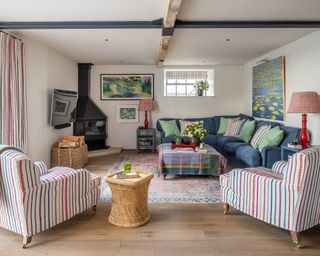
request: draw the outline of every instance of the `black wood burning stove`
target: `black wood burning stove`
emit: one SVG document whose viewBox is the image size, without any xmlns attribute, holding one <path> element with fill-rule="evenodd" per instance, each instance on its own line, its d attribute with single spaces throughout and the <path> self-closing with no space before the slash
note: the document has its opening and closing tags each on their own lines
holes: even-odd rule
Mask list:
<svg viewBox="0 0 320 256">
<path fill-rule="evenodd" d="M 106 144 L 107 134 L 107 117 L 95 104 L 90 98 L 91 68 L 92 64 L 88 63 L 78 63 L 78 93 L 79 97 L 77 103 L 76 120 L 74 123 L 74 135 L 81 136 L 85 136 L 85 140 L 88 146 L 88 150 L 102 149 L 107 148 Z"/>
</svg>

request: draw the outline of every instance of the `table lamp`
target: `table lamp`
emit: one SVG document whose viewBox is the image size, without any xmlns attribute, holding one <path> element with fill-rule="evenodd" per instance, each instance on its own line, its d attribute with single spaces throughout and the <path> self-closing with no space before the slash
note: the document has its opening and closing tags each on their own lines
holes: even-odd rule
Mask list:
<svg viewBox="0 0 320 256">
<path fill-rule="evenodd" d="M 141 100 L 139 103 L 138 109 L 142 111 L 145 111 L 145 113 L 144 128 L 147 129 L 148 127 L 148 113 L 146 112 L 151 111 L 155 110 L 154 109 L 154 101 L 152 100 Z"/>
<path fill-rule="evenodd" d="M 307 129 L 307 114 L 305 113 L 316 113 L 320 112 L 319 96 L 318 96 L 317 92 L 306 91 L 304 92 L 294 92 L 292 95 L 290 103 L 288 110 L 288 113 L 302 113 L 302 129 L 300 135 L 300 139 L 303 150 L 309 146 L 309 137 Z"/>
</svg>

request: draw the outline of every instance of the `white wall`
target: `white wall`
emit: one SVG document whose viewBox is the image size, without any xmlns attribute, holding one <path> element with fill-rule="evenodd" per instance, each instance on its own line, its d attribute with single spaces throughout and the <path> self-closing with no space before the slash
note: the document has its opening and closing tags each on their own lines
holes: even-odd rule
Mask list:
<svg viewBox="0 0 320 256">
<path fill-rule="evenodd" d="M 40 43 L 26 39 L 26 73 L 27 95 L 28 134 L 28 155 L 34 160 L 41 160 L 50 165 L 51 145 L 60 137 L 65 134 L 72 134 L 72 129 L 68 128 L 57 130 L 49 125 L 49 111 L 51 99 L 51 93 L 54 88 L 70 90 L 77 90 L 77 64 L 54 50 Z"/>
<path fill-rule="evenodd" d="M 317 31 L 298 40 L 284 46 L 247 63 L 244 66 L 244 79 L 243 83 L 245 97 L 244 98 L 245 105 L 244 109 L 247 114 L 251 114 L 252 90 L 252 68 L 256 63 L 256 62 L 265 58 L 269 58 L 270 59 L 281 56 L 285 56 L 286 88 L 286 95 L 287 109 L 290 102 L 291 96 L 293 92 L 302 91 L 315 91 L 320 93 L 320 31 Z M 320 114 L 308 114 L 308 127 L 312 136 L 311 144 L 320 144 Z M 301 127 L 301 114 L 287 113 L 285 124 L 291 126 Z"/>
<path fill-rule="evenodd" d="M 152 112 L 152 122 L 154 127 L 158 118 L 163 117 L 176 117 L 180 118 L 191 117 L 206 117 L 223 114 L 236 114 L 243 111 L 242 89 L 240 86 L 242 75 L 242 67 L 237 65 L 223 66 L 214 66 L 215 97 L 164 97 L 163 69 L 156 66 L 112 65 L 113 66 L 101 65 L 96 65 L 92 67 L 91 90 L 91 97 L 94 101 L 108 117 L 108 131 L 109 135 L 108 140 L 108 144 L 115 147 L 121 147 L 129 149 L 135 148 L 136 128 L 140 125 L 136 123 L 116 123 L 116 106 L 123 104 L 138 104 L 140 101 L 128 101 L 100 100 L 100 74 L 109 74 L 148 73 L 153 73 L 155 78 L 154 85 L 154 93 L 157 109 Z M 143 124 L 144 118 L 144 113 L 140 112 L 139 124 Z M 186 67 L 180 66 L 174 68 L 184 68 Z M 207 65 L 202 68 L 210 68 Z"/>
</svg>

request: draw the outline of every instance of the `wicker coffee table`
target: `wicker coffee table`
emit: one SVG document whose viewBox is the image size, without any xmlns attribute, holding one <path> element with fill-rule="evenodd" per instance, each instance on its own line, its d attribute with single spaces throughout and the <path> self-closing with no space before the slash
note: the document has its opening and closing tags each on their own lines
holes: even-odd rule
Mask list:
<svg viewBox="0 0 320 256">
<path fill-rule="evenodd" d="M 145 224 L 149 221 L 150 217 L 148 206 L 148 190 L 150 182 L 154 175 L 153 173 L 148 173 L 140 171 L 134 171 L 139 174 L 139 178 L 127 179 L 117 179 L 116 176 L 119 172 L 114 173 L 106 177 L 106 181 L 107 181 L 111 189 L 112 193 L 112 200 L 111 211 L 108 219 L 111 224 L 122 227 L 136 227 L 141 226 Z"/>
</svg>

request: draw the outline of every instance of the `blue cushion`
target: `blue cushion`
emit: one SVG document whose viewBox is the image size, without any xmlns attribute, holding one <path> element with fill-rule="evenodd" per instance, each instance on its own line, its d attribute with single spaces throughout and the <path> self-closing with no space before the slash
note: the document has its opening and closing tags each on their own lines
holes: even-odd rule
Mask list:
<svg viewBox="0 0 320 256">
<path fill-rule="evenodd" d="M 161 144 L 164 143 L 170 143 L 175 140 L 175 135 L 169 135 L 171 136 L 163 137 L 165 136 L 161 137 L 161 142 L 160 140 Z"/>
<path fill-rule="evenodd" d="M 283 128 L 284 134 L 284 138 L 281 144 L 281 145 L 286 146 L 290 143 L 295 139 L 298 139 L 299 141 L 299 138 L 301 130 L 300 128 L 284 126 Z"/>
<path fill-rule="evenodd" d="M 235 155 L 237 150 L 241 147 L 247 145 L 249 145 L 249 143 L 241 142 L 230 142 L 232 143 L 227 143 L 224 148 L 226 153 L 229 155 Z"/>
<path fill-rule="evenodd" d="M 236 142 L 243 142 L 238 138 L 230 136 L 219 136 L 217 142 L 218 147 L 223 151 L 225 151 L 225 147 L 227 143 Z"/>
<path fill-rule="evenodd" d="M 218 138 L 223 136 L 221 135 L 212 135 L 210 134 L 206 136 L 203 141 L 207 144 L 208 144 L 213 147 L 216 147 L 218 143 Z"/>
<path fill-rule="evenodd" d="M 215 130 L 215 125 L 214 118 L 210 117 L 206 117 L 208 118 L 187 118 L 183 120 L 190 121 L 198 121 L 202 120 L 204 123 L 204 127 L 208 132 L 210 134 L 215 134 L 216 128 Z"/>
<path fill-rule="evenodd" d="M 246 166 L 251 167 L 261 166 L 262 162 L 261 155 L 259 151 L 254 149 L 251 145 L 243 145 L 245 146 L 241 146 L 236 152 L 236 158 L 240 159 Z"/>
</svg>

